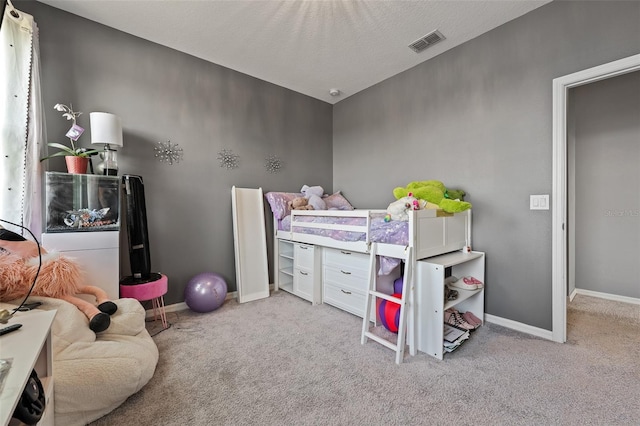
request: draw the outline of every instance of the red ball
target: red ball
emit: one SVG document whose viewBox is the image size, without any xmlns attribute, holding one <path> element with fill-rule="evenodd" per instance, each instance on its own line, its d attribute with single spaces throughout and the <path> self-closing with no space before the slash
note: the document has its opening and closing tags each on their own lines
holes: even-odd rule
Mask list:
<svg viewBox="0 0 640 426">
<path fill-rule="evenodd" d="M 389 301 L 382 299 L 379 305 L 378 310 L 378 314 L 381 322 L 384 327 L 390 331 L 396 333 L 398 332 L 400 315 L 400 305 L 394 302 Z M 391 296 L 401 299 L 403 295 L 400 293 L 395 293 Z"/>
</svg>

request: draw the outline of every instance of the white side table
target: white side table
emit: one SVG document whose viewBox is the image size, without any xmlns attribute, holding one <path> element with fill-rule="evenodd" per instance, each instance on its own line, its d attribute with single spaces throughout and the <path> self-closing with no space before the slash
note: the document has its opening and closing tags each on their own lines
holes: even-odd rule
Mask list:
<svg viewBox="0 0 640 426">
<path fill-rule="evenodd" d="M 26 312 L 18 312 L 9 320 L 8 324 L 0 324 L 0 328 L 13 324 L 22 324 L 21 328 L 10 333 L 0 336 L 0 359 L 12 358 L 12 366 L 6 379 L 3 391 L 0 395 L 0 425 L 8 425 L 32 370 L 35 369 L 45 391 L 46 401 L 45 411 L 38 425 L 54 426 L 54 396 L 52 355 L 53 351 L 50 329 L 57 311 L 47 311 L 34 310 Z M 14 309 L 14 305 L 0 304 L 0 308 L 7 309 Z"/>
</svg>

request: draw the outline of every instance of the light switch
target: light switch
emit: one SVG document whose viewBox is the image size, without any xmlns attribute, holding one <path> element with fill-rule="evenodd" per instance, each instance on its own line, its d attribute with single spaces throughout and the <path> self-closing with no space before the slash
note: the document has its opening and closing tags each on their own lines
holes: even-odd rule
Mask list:
<svg viewBox="0 0 640 426">
<path fill-rule="evenodd" d="M 530 210 L 549 210 L 549 197 L 548 193 L 543 195 L 530 195 Z"/>
</svg>

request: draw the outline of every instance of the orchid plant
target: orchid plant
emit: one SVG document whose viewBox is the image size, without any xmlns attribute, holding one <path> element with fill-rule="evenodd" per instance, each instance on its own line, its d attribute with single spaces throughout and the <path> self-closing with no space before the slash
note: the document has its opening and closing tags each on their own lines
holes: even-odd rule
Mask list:
<svg viewBox="0 0 640 426">
<path fill-rule="evenodd" d="M 67 156 L 88 157 L 93 154 L 100 152 L 99 150 L 90 150 L 80 147 L 76 147 L 75 143 L 85 130 L 77 124 L 77 118 L 83 113 L 74 111 L 73 112 L 72 105 L 68 106 L 61 104 L 55 104 L 54 109 L 63 113 L 62 116 L 68 120 L 73 122 L 71 127 L 66 134 L 70 142 L 70 147 L 59 143 L 52 142 L 47 144 L 49 146 L 61 150 L 40 160 L 43 161 L 58 156 Z"/>
</svg>

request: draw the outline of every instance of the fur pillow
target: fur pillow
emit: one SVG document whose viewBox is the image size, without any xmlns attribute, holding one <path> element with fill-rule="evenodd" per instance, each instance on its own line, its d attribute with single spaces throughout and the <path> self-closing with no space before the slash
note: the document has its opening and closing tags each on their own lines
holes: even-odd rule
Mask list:
<svg viewBox="0 0 640 426">
<path fill-rule="evenodd" d="M 55 252 L 47 253 L 42 256 L 42 264 L 38 273 L 39 262 L 38 258 L 23 259 L 19 256 L 9 252 L 1 252 L 0 257 L 0 280 L 2 284 L 0 291 L 0 301 L 6 302 L 27 295 L 37 273 L 37 280 L 33 289 L 33 295 L 52 297 L 59 297 L 76 294 L 82 284 L 83 273 L 80 267 L 72 260 Z"/>
</svg>

